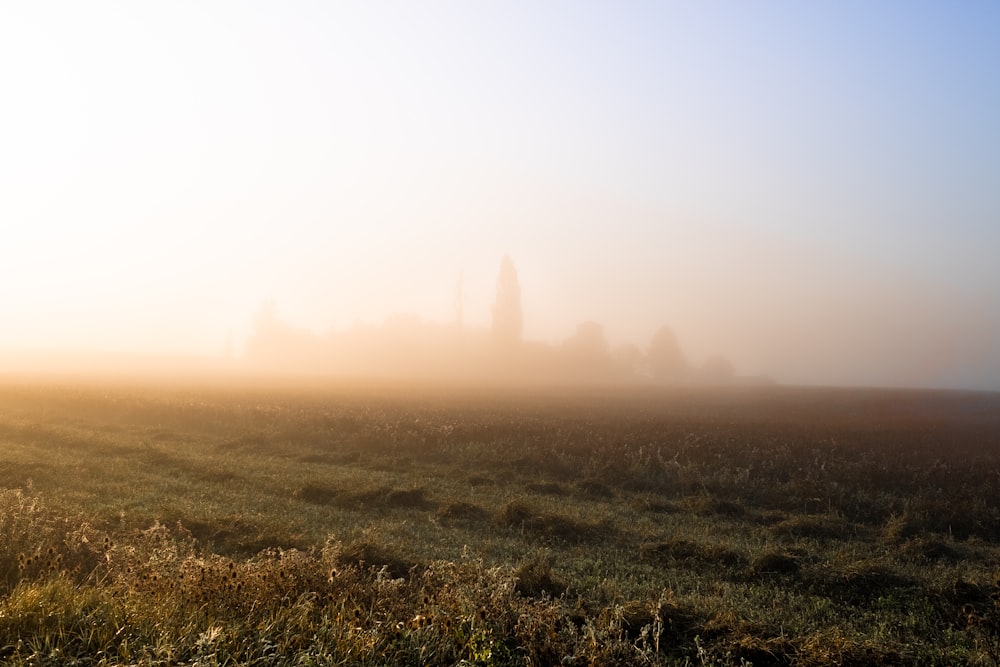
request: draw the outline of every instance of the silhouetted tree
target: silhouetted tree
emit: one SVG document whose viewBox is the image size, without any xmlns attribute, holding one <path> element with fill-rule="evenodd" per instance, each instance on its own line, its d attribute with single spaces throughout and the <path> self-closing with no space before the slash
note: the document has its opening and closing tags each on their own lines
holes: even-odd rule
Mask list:
<svg viewBox="0 0 1000 667">
<path fill-rule="evenodd" d="M 611 353 L 616 372 L 623 375 L 630 376 L 638 376 L 643 372 L 645 363 L 645 356 L 641 350 L 634 344 L 628 343 L 616 347 Z"/>
<path fill-rule="evenodd" d="M 718 355 L 710 358 L 702 365 L 701 372 L 703 378 L 707 381 L 715 383 L 725 383 L 731 381 L 736 373 L 733 365 L 727 358 Z"/>
<path fill-rule="evenodd" d="M 688 372 L 688 364 L 678 344 L 674 333 L 668 326 L 662 326 L 654 335 L 651 341 L 647 356 L 650 371 L 655 378 L 663 380 L 675 380 L 683 378 Z"/>
<path fill-rule="evenodd" d="M 592 321 L 578 324 L 576 333 L 563 343 L 563 351 L 571 366 L 572 372 L 588 375 L 601 375 L 609 373 L 612 367 L 612 362 L 603 325 Z"/>
<path fill-rule="evenodd" d="M 252 364 L 272 370 L 292 370 L 299 371 L 306 369 L 313 371 L 320 365 L 323 349 L 322 340 L 313 333 L 295 328 L 279 319 L 274 301 L 269 301 L 262 304 L 253 321 L 253 332 L 246 342 L 246 357 Z"/>
<path fill-rule="evenodd" d="M 505 255 L 502 260 L 498 277 L 496 299 L 492 309 L 492 331 L 497 344 L 503 347 L 512 347 L 521 341 L 522 327 L 521 295 L 516 270 L 510 257 Z"/>
</svg>

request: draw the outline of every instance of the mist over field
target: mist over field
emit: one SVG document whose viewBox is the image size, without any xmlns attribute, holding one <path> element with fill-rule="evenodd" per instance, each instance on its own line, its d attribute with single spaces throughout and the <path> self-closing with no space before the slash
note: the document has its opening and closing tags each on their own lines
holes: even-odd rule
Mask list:
<svg viewBox="0 0 1000 667">
<path fill-rule="evenodd" d="M 8 6 L 0 23 L 0 235 L 0 373 L 289 375 L 544 382 L 735 383 L 1000 389 L 1000 282 L 995 255 L 1000 243 L 1000 70 L 999 9 L 987 4 L 969 7 L 842 4 L 506 3 L 247 3 L 177 4 L 45 1 Z M 517 308 L 503 297 L 505 257 L 516 272 Z"/>
<path fill-rule="evenodd" d="M 1000 3 L 804 1 L 246 0 L 12 0 L 0 4 L 0 663 L 14 667 L 42 665 L 731 665 L 1000 665 Z"/>
</svg>

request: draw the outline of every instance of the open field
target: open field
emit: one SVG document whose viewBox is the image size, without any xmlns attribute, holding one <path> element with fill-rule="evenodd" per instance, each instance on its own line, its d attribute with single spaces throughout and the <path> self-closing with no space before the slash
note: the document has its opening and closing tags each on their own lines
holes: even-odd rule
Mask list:
<svg viewBox="0 0 1000 667">
<path fill-rule="evenodd" d="M 147 387 L 100 384 L 44 385 L 10 381 L 0 388 L 0 654 L 5 664 L 232 664 L 752 664 L 757 665 L 1000 664 L 1000 394 L 786 388 L 501 390 L 402 389 L 374 386 L 261 389 L 247 386 Z"/>
</svg>

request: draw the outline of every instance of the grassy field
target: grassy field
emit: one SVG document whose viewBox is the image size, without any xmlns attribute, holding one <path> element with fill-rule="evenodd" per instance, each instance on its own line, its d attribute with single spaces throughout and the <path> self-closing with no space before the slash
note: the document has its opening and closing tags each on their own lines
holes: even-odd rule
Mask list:
<svg viewBox="0 0 1000 667">
<path fill-rule="evenodd" d="M 338 664 L 727 665 L 1000 665 L 1000 394 L 785 388 L 665 389 L 463 390 L 366 386 L 316 387 L 60 385 L 7 381 L 0 394 L 0 662 L 16 665 L 327 665 Z"/>
</svg>

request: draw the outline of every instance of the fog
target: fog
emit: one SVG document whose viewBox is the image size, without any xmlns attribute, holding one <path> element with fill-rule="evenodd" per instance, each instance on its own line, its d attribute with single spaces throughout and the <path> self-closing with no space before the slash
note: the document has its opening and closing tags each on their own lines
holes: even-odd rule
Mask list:
<svg viewBox="0 0 1000 667">
<path fill-rule="evenodd" d="M 451 3 L 229 3 L 186 5 L 39 2 L 11 7 L 0 27 L 0 76 L 8 101 L 0 111 L 0 374 L 51 373 L 276 375 L 552 382 L 763 383 L 1000 389 L 1000 282 L 994 254 L 1000 243 L 1000 127 L 999 18 L 995 8 L 887 8 L 834 5 L 600 5 L 511 3 L 490 7 Z M 519 325 L 513 328 L 500 275 L 505 256 L 516 274 Z"/>
<path fill-rule="evenodd" d="M 656 282 L 629 285 L 629 276 L 600 272 L 598 284 L 560 286 L 547 283 L 548 294 L 535 295 L 510 256 L 496 263 L 493 291 L 476 304 L 461 273 L 451 286 L 452 315 L 436 320 L 414 311 L 392 313 L 377 321 L 313 329 L 282 313 L 278 301 L 263 301 L 251 315 L 246 336 L 230 335 L 215 354 L 122 347 L 79 349 L 64 347 L 10 349 L 0 353 L 0 362 L 6 374 L 137 375 L 200 377 L 281 376 L 340 379 L 377 378 L 485 383 L 660 383 L 672 385 L 735 384 L 784 384 L 995 389 L 998 368 L 997 341 L 1000 330 L 983 305 L 933 286 L 919 287 L 856 270 L 848 273 L 804 255 L 779 261 L 763 252 L 754 255 L 753 267 L 716 247 L 715 262 L 725 271 L 674 272 Z"/>
</svg>

